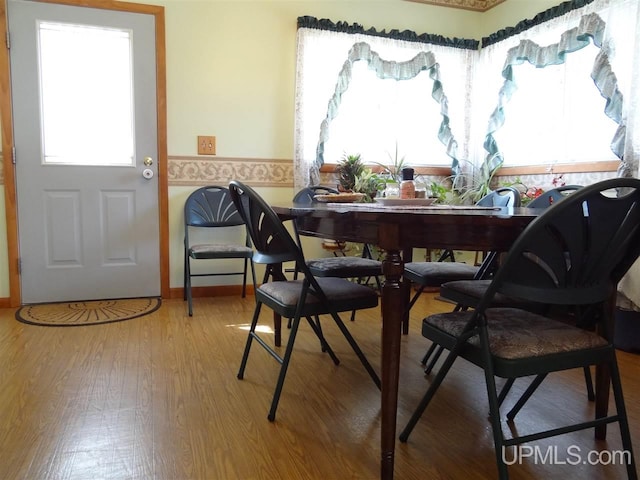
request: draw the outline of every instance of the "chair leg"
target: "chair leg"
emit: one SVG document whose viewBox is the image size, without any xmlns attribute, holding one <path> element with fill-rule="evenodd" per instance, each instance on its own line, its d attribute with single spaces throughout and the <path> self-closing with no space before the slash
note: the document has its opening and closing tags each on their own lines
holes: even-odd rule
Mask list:
<svg viewBox="0 0 640 480">
<path fill-rule="evenodd" d="M 510 411 L 506 415 L 508 420 L 512 421 L 537 388 L 542 382 L 545 379 L 546 375 L 538 375 L 532 382 Z M 584 369 L 585 382 L 587 391 L 587 396 L 589 401 L 595 401 L 595 393 L 590 369 L 587 365 Z"/>
<path fill-rule="evenodd" d="M 346 327 L 337 313 L 331 311 L 331 315 L 337 325 L 356 354 L 374 382 L 378 389 L 381 389 L 381 383 L 380 379 L 368 360 L 351 334 Z"/>
<path fill-rule="evenodd" d="M 508 378 L 507 380 L 500 391 L 499 395 L 498 396 L 498 405 L 501 406 L 508 393 L 513 385 L 514 381 L 515 383 L 515 378 Z"/>
<path fill-rule="evenodd" d="M 315 316 L 315 321 L 310 317 L 305 317 L 318 337 L 320 341 L 321 347 L 322 352 L 327 352 L 333 361 L 335 365 L 339 365 L 340 361 L 331 348 L 323 334 L 320 323 L 319 317 Z"/>
<path fill-rule="evenodd" d="M 186 260 L 186 294 L 188 305 L 188 315 L 191 317 L 193 314 L 192 299 L 192 287 L 191 282 L 190 265 L 190 261 L 188 257 Z"/>
<path fill-rule="evenodd" d="M 284 355 L 281 357 L 262 339 L 256 333 L 256 329 L 261 309 L 262 303 L 258 301 L 252 320 L 239 371 L 237 375 L 238 379 L 243 379 L 252 343 L 254 339 L 275 359 L 280 363 L 281 367 L 268 416 L 269 421 L 275 421 L 276 412 L 284 383 L 300 321 L 300 317 L 296 316 L 293 320 L 291 330 Z M 323 351 L 327 352 L 335 365 L 339 365 L 339 360 L 324 337 L 318 326 L 311 317 L 305 317 L 313 330 L 319 338 L 323 347 Z"/>
<path fill-rule="evenodd" d="M 592 377 L 590 367 L 585 365 L 584 370 L 585 381 L 587 392 L 587 396 L 589 401 L 595 401 L 595 394 Z"/>
<path fill-rule="evenodd" d="M 285 352 L 282 358 L 281 367 L 268 416 L 268 420 L 272 422 L 275 420 L 276 412 L 290 361 L 291 356 L 300 321 L 300 317 L 296 316 L 293 321 L 289 338 Z"/>
<path fill-rule="evenodd" d="M 544 380 L 548 374 L 541 374 L 537 375 L 528 387 L 512 408 L 507 414 L 507 419 L 512 422 L 517 414 L 532 395 L 538 387 Z"/>
<path fill-rule="evenodd" d="M 243 379 L 245 370 L 253 338 L 254 338 L 256 328 L 262 304 L 263 303 L 258 302 L 254 311 L 254 315 L 252 319 L 249 332 L 245 346 L 241 363 L 237 377 L 239 379 Z"/>
<path fill-rule="evenodd" d="M 490 413 L 490 420 L 492 427 L 494 442 L 494 446 L 498 471 L 498 476 L 499 480 L 508 480 L 508 476 L 507 465 L 504 460 L 503 452 L 504 448 L 504 435 L 502 430 L 500 414 L 500 409 L 492 363 L 491 354 L 488 347 L 489 343 L 487 328 L 480 328 L 478 333 L 480 337 L 480 344 L 487 346 L 482 351 L 482 359 Z"/>
<path fill-rule="evenodd" d="M 425 374 L 429 375 L 437 362 L 443 351 L 443 347 L 440 346 L 434 343 L 432 344 L 425 354 L 421 362 L 423 366 L 427 364 L 427 362 L 432 355 L 434 356 L 429 364 L 425 369 Z M 462 310 L 467 310 L 459 304 L 452 310 L 455 312 Z"/>
<path fill-rule="evenodd" d="M 498 400 L 496 390 L 495 378 L 492 371 L 487 371 L 490 369 L 485 369 L 485 378 L 487 386 L 490 414 L 490 418 L 494 439 L 494 444 L 499 480 L 509 480 L 507 465 L 504 460 L 503 451 L 505 447 L 504 442 L 504 437 L 501 424 L 500 414 Z"/>
<path fill-rule="evenodd" d="M 250 259 L 251 274 L 252 282 L 254 290 L 254 297 L 255 295 L 255 291 L 257 287 L 256 277 L 255 272 L 255 267 L 254 263 L 252 259 Z"/>
<path fill-rule="evenodd" d="M 633 451 L 626 410 L 618 366 L 615 357 L 610 363 L 611 383 L 615 402 L 623 449 L 628 456 L 626 465 L 628 478 L 630 480 L 637 480 L 638 477 L 636 467 Z"/>
<path fill-rule="evenodd" d="M 409 436 L 434 396 L 458 355 L 458 353 L 462 344 L 460 346 L 456 346 L 448 355 L 433 381 L 406 425 L 400 434 L 399 439 L 402 442 L 407 442 Z"/>
<path fill-rule="evenodd" d="M 414 295 L 411 299 L 408 305 L 403 312 L 402 321 L 402 333 L 406 335 L 409 333 L 409 323 L 410 311 L 413 306 L 417 301 L 421 294 L 424 290 L 425 286 L 420 286 Z M 381 289 L 378 277 L 376 277 L 379 287 L 381 291 Z"/>
<path fill-rule="evenodd" d="M 248 258 L 245 258 L 244 261 L 243 280 L 242 293 L 241 298 L 245 298 L 246 296 L 246 284 L 247 278 L 248 262 Z"/>
<path fill-rule="evenodd" d="M 187 293 L 186 289 L 187 285 L 187 270 L 188 266 L 187 264 L 188 260 L 188 256 L 186 248 L 185 247 L 184 254 L 183 276 L 183 300 L 186 301 L 187 297 Z"/>
<path fill-rule="evenodd" d="M 431 344 L 431 345 L 423 357 L 420 363 L 424 366 L 425 366 L 429 358 L 433 353 L 437 347 L 438 346 L 435 342 Z"/>
<path fill-rule="evenodd" d="M 282 319 L 280 315 L 274 311 L 273 314 L 274 336 L 274 344 L 277 348 L 281 346 L 281 336 L 282 338 L 281 327 Z"/>
<path fill-rule="evenodd" d="M 447 260 L 447 258 L 449 258 L 451 262 L 455 262 L 455 256 L 453 251 L 451 250 L 445 249 L 441 254 L 441 255 L 437 261 L 438 262 L 443 262 Z"/>
<path fill-rule="evenodd" d="M 431 360 L 425 369 L 425 374 L 428 375 L 430 374 L 434 367 L 444 350 L 444 347 L 438 345 L 436 350 L 435 352 L 432 356 Z"/>
<path fill-rule="evenodd" d="M 326 352 L 325 344 L 326 342 L 323 335 L 319 316 L 317 314 L 315 317 L 315 321 L 312 325 L 312 328 L 314 328 L 314 332 L 316 331 L 315 329 L 317 326 L 317 330 L 316 335 L 319 337 L 321 345 L 321 350 L 322 352 Z M 287 328 L 291 329 L 291 326 L 292 318 L 288 319 L 288 324 Z M 323 343 L 323 340 L 325 340 L 325 343 Z"/>
</svg>

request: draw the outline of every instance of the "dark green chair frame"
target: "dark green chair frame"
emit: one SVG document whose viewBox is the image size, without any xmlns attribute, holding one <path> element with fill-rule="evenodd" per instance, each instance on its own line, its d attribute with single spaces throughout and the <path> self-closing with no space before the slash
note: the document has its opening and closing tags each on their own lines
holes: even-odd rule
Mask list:
<svg viewBox="0 0 640 480">
<path fill-rule="evenodd" d="M 378 307 L 378 294 L 370 288 L 342 278 L 315 278 L 307 266 L 301 249 L 277 215 L 265 201 L 250 187 L 233 180 L 229 187 L 232 198 L 249 232 L 255 248 L 254 262 L 266 265 L 265 282 L 256 289 L 256 306 L 250 327 L 238 375 L 239 380 L 243 378 L 252 344 L 254 340 L 268 352 L 281 366 L 268 418 L 274 420 L 301 319 L 305 318 L 320 341 L 323 351 L 328 353 L 335 365 L 339 365 L 339 360 L 327 342 L 317 319 L 321 315 L 329 314 L 378 388 L 382 385 L 377 374 L 340 317 L 339 312 Z M 280 355 L 256 330 L 262 305 L 272 309 L 278 321 L 282 318 L 292 319 L 289 337 L 284 354 Z M 287 280 L 281 267 L 283 262 L 294 262 L 298 267 L 300 279 Z M 311 371 L 308 378 L 313 379 Z"/>
<path fill-rule="evenodd" d="M 619 424 L 623 449 L 629 452 L 630 460 L 626 466 L 629 480 L 637 480 L 637 474 L 613 338 L 611 315 L 618 282 L 640 255 L 640 180 L 632 178 L 616 178 L 585 187 L 547 210 L 527 227 L 508 252 L 475 310 L 451 312 L 429 316 L 423 320 L 422 335 L 448 348 L 448 355 L 408 423 L 399 436 L 405 443 L 458 356 L 466 359 L 484 370 L 499 479 L 508 480 L 507 466 L 502 455 L 503 448 L 580 430 L 598 427 L 615 422 Z M 609 371 L 616 413 L 522 436 L 505 437 L 502 427 L 495 376 L 508 379 L 548 373 L 594 365 Z M 571 326 L 525 310 L 492 308 L 497 293 L 537 303 L 571 307 L 579 310 L 583 319 L 592 322 L 593 331 Z M 518 355 L 506 348 L 511 335 L 517 335 Z M 540 325 L 551 325 L 550 335 L 543 337 Z M 504 336 L 499 339 L 491 335 L 494 330 Z M 509 320 L 509 328 L 500 329 L 500 325 Z M 542 339 L 546 341 L 542 354 L 540 348 Z M 571 339 L 566 344 L 560 339 Z"/>
<path fill-rule="evenodd" d="M 189 195 L 184 206 L 184 262 L 183 299 L 188 302 L 188 313 L 191 317 L 193 313 L 192 296 L 192 277 L 232 276 L 242 275 L 242 298 L 246 296 L 247 271 L 250 264 L 253 286 L 256 282 L 254 268 L 252 260 L 253 251 L 248 232 L 244 229 L 244 243 L 232 243 L 217 241 L 215 235 L 223 230 L 236 229 L 244 224 L 231 199 L 228 188 L 224 186 L 212 185 L 199 188 Z M 205 273 L 192 273 L 191 262 L 195 260 L 219 260 L 222 259 L 243 259 L 243 271 L 222 272 L 211 270 Z M 191 244 L 190 234 L 193 229 L 207 230 L 207 243 Z"/>
</svg>

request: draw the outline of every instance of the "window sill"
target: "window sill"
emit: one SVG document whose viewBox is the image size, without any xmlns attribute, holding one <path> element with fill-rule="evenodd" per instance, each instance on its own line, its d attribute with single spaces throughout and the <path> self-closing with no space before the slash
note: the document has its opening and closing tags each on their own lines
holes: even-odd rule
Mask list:
<svg viewBox="0 0 640 480">
<path fill-rule="evenodd" d="M 445 166 L 417 166 L 419 167 L 412 167 L 415 168 L 415 174 L 419 175 L 442 176 L 447 177 L 452 175 L 451 167 Z M 334 173 L 336 170 L 337 164 L 325 164 L 320 168 L 320 172 L 325 173 Z M 373 170 L 374 172 L 379 173 L 384 169 L 378 165 L 365 165 Z"/>
<path fill-rule="evenodd" d="M 599 162 L 585 162 L 570 164 L 556 164 L 551 167 L 547 165 L 509 166 L 499 168 L 496 172 L 494 176 L 507 176 L 530 175 L 555 173 L 553 174 L 577 173 L 600 172 L 616 172 L 620 163 L 619 161 L 601 161 Z M 452 175 L 451 168 L 447 166 L 422 166 L 420 167 L 415 167 L 416 174 L 447 177 Z M 319 171 L 323 173 L 335 173 L 337 164 L 324 164 Z M 366 165 L 377 173 L 381 172 L 383 168 L 378 165 Z"/>
<path fill-rule="evenodd" d="M 552 173 L 556 174 L 573 173 L 602 172 L 615 172 L 619 166 L 620 161 L 602 161 L 600 162 L 589 162 L 569 164 L 556 164 L 551 167 L 547 165 L 527 166 L 508 166 L 499 168 L 496 172 L 494 176 L 507 176 L 526 175 L 545 174 Z"/>
</svg>

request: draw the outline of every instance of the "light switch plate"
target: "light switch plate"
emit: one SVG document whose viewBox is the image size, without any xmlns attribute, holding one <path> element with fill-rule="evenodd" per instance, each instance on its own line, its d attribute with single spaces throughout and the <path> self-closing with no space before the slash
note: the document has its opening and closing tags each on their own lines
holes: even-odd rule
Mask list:
<svg viewBox="0 0 640 480">
<path fill-rule="evenodd" d="M 199 155 L 216 155 L 216 136 L 198 136 L 198 146 L 197 150 Z"/>
</svg>

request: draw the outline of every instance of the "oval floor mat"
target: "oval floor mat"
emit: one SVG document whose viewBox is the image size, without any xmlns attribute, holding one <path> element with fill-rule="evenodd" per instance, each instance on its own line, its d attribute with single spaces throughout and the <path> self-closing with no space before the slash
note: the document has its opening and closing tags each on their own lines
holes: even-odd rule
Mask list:
<svg viewBox="0 0 640 480">
<path fill-rule="evenodd" d="M 94 325 L 121 321 L 136 318 L 156 311 L 161 306 L 161 299 L 154 297 L 148 298 L 116 299 L 53 303 L 44 304 L 26 305 L 19 308 L 16 313 L 16 319 L 24 323 L 45 326 L 75 326 Z"/>
</svg>

